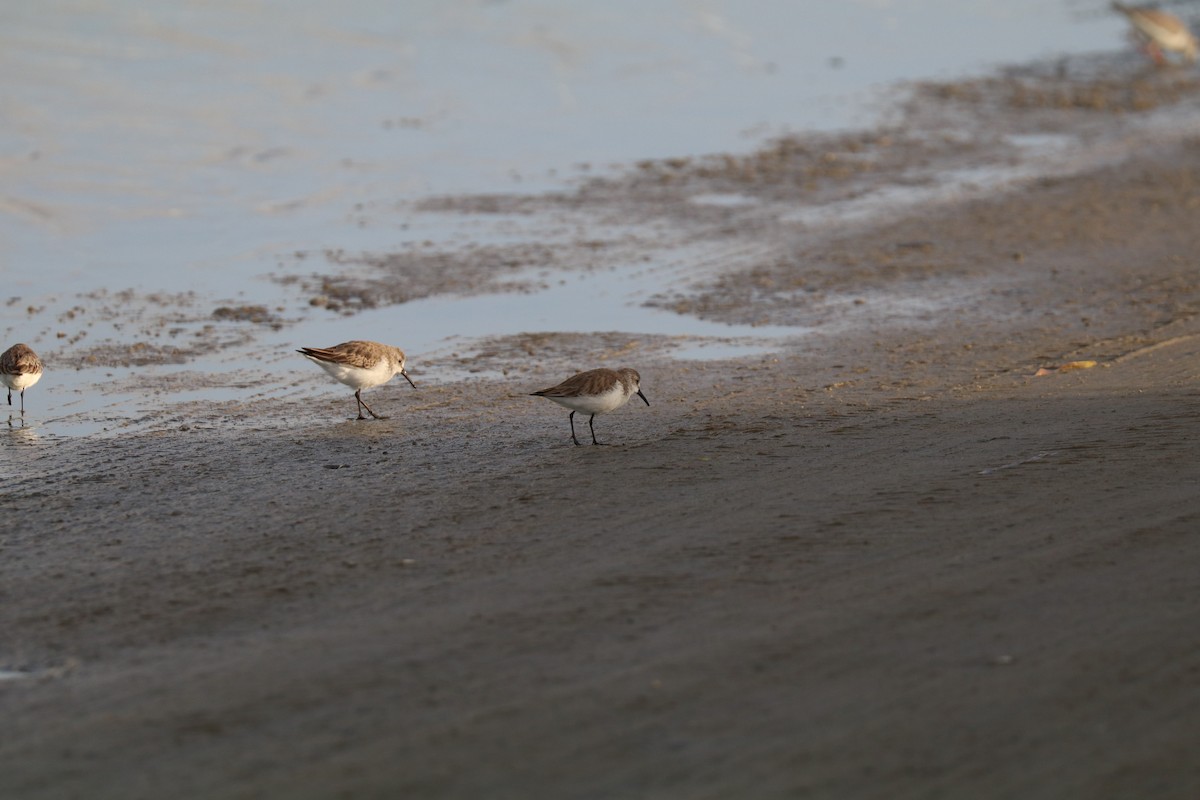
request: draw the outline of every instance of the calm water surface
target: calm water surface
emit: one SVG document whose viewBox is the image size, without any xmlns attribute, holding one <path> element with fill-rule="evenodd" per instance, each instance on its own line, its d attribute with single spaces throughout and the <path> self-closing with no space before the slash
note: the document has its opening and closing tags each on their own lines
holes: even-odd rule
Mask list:
<svg viewBox="0 0 1200 800">
<path fill-rule="evenodd" d="M 5 111 L 0 129 L 0 276 L 0 334 L 65 359 L 72 344 L 57 337 L 63 314 L 89 292 L 192 293 L 201 308 L 231 301 L 282 305 L 285 290 L 265 276 L 296 251 L 385 251 L 412 241 L 445 239 L 444 221 L 418 216 L 362 222 L 361 208 L 386 209 L 429 194 L 543 190 L 638 159 L 751 149 L 774 134 L 868 127 L 886 114 L 899 80 L 958 77 L 1029 59 L 1125 47 L 1123 23 L 1102 4 L 967 0 L 822 2 L 768 1 L 607 2 L 308 0 L 221 1 L 53 0 L 11 5 L 0 33 L 0 90 Z M 586 313 L 564 320 L 549 307 L 574 290 L 606 296 L 595 311 L 636 331 L 711 335 L 710 323 L 640 307 L 642 295 L 595 285 L 517 299 L 429 300 L 413 314 L 434 305 L 447 330 L 404 335 L 403 344 L 416 352 L 444 345 L 460 331 L 506 333 L 546 305 L 544 329 L 598 329 Z M 316 314 L 295 321 L 271 340 L 326 344 L 350 335 L 354 320 Z M 77 405 L 88 381 L 113 379 L 110 371 L 45 379 L 34 403 Z M 130 328 L 118 319 L 93 330 L 90 341 L 128 339 Z"/>
</svg>

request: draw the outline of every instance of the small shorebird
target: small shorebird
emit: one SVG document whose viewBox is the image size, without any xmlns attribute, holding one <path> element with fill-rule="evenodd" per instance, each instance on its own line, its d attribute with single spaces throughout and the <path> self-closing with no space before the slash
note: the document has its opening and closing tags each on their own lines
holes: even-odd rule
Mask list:
<svg viewBox="0 0 1200 800">
<path fill-rule="evenodd" d="M 25 389 L 35 385 L 43 375 L 43 364 L 33 350 L 23 343 L 18 343 L 0 354 L 0 380 L 8 390 L 7 401 L 12 406 L 12 390 L 18 390 L 20 394 L 21 415 L 24 415 L 23 397 Z"/>
<path fill-rule="evenodd" d="M 405 354 L 399 348 L 370 341 L 353 340 L 328 348 L 301 348 L 297 351 L 321 367 L 336 380 L 355 389 L 354 395 L 358 406 L 358 420 L 366 419 L 362 413 L 363 408 L 375 419 L 387 419 L 374 413 L 361 398 L 361 390 L 384 384 L 397 374 L 401 375 L 415 388 L 415 384 L 405 370 Z"/>
<path fill-rule="evenodd" d="M 601 368 L 578 373 L 553 387 L 532 393 L 531 396 L 543 397 L 571 410 L 569 417 L 573 442 L 579 446 L 573 423 L 574 414 L 578 411 L 589 414 L 589 427 L 594 445 L 600 444 L 596 439 L 593 424 L 595 415 L 610 412 L 624 405 L 635 393 L 649 406 L 649 401 L 640 389 L 640 376 L 637 371 L 626 367 L 616 370 Z"/>
<path fill-rule="evenodd" d="M 1127 6 L 1119 2 L 1112 2 L 1113 9 L 1125 15 L 1133 26 L 1135 35 L 1145 48 L 1149 56 L 1160 66 L 1167 63 L 1163 51 L 1178 52 L 1187 63 L 1196 63 L 1199 48 L 1195 37 L 1186 25 L 1175 15 L 1165 11 L 1151 8 Z"/>
</svg>

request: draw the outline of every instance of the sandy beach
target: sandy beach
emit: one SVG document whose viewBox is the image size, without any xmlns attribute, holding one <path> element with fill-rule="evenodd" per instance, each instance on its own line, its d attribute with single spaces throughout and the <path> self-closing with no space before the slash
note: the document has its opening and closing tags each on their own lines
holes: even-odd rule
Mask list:
<svg viewBox="0 0 1200 800">
<path fill-rule="evenodd" d="M 681 361 L 649 339 L 617 331 L 576 338 L 502 337 L 470 356 L 481 375 L 443 383 L 423 380 L 466 359 L 410 362 L 417 390 L 398 380 L 365 396 L 389 420 L 354 422 L 351 391 L 174 409 L 149 432 L 47 440 L 17 421 L 3 429 L 0 630 L 4 631 L 0 795 L 7 798 L 733 798 L 1193 798 L 1200 795 L 1199 587 L 1200 473 L 1200 145 L 1185 137 L 1095 167 L 954 203 L 928 204 L 814 237 L 756 206 L 698 207 L 666 196 L 693 179 L 785 203 L 773 155 L 721 163 L 634 168 L 628 182 L 595 183 L 570 196 L 486 202 L 656 210 L 716 246 L 753 238 L 768 256 L 655 302 L 711 320 L 812 327 L 812 337 L 776 352 L 723 361 Z M 589 366 L 636 366 L 648 399 L 595 420 L 603 447 L 571 446 L 566 411 L 527 393 L 561 380 L 585 356 Z M 857 151 L 896 153 L 895 134 L 875 133 Z M 899 153 L 896 170 L 919 165 L 926 153 Z"/>
</svg>

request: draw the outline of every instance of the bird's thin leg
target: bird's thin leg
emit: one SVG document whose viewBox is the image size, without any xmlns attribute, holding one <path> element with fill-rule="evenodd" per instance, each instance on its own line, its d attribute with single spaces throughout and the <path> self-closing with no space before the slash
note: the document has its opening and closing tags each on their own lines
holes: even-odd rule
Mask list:
<svg viewBox="0 0 1200 800">
<path fill-rule="evenodd" d="M 597 445 L 601 444 L 596 439 L 593 425 L 594 417 L 594 413 L 589 419 L 589 426 L 592 435 L 593 445 Z"/>
<path fill-rule="evenodd" d="M 383 420 L 388 419 L 387 417 L 378 415 L 362 400 L 360 395 L 361 389 L 356 391 L 356 397 L 363 408 L 366 409 L 369 414 L 376 419 Z M 366 419 L 361 416 L 361 410 L 359 419 Z"/>
<path fill-rule="evenodd" d="M 20 411 L 22 416 L 24 415 L 25 411 L 23 403 L 24 389 L 20 390 Z"/>
<path fill-rule="evenodd" d="M 356 400 L 357 420 L 363 420 L 368 419 L 362 414 L 362 410 L 365 406 L 370 413 L 370 410 L 362 400 L 360 394 L 361 390 L 356 390 L 354 394 Z M 371 412 L 373 417 L 373 412 Z"/>
<path fill-rule="evenodd" d="M 12 406 L 11 399 L 11 389 L 9 389 L 7 395 L 8 405 Z"/>
<path fill-rule="evenodd" d="M 569 416 L 569 420 L 571 428 L 572 438 L 573 441 L 576 446 L 580 445 L 576 436 L 574 427 L 573 422 L 573 418 L 576 411 L 572 410 Z"/>
</svg>

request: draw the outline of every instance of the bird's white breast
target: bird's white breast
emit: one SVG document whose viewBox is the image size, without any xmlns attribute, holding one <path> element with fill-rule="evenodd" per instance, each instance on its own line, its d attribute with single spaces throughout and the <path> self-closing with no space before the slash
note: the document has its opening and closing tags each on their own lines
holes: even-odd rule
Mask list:
<svg viewBox="0 0 1200 800">
<path fill-rule="evenodd" d="M 311 359 L 320 366 L 336 380 L 357 390 L 374 387 L 387 382 L 395 374 L 386 360 L 381 360 L 373 367 L 369 369 L 343 364 L 322 361 Z"/>
<path fill-rule="evenodd" d="M 10 389 L 18 391 L 25 389 L 32 386 L 38 382 L 42 376 L 42 371 L 17 374 L 0 374 L 0 380 Z"/>
<path fill-rule="evenodd" d="M 557 397 L 551 396 L 547 398 L 565 407 L 587 414 L 603 414 L 614 410 L 625 404 L 631 395 L 625 391 L 623 384 L 617 382 L 609 389 L 603 393 L 591 395 L 581 395 L 570 397 Z"/>
</svg>

